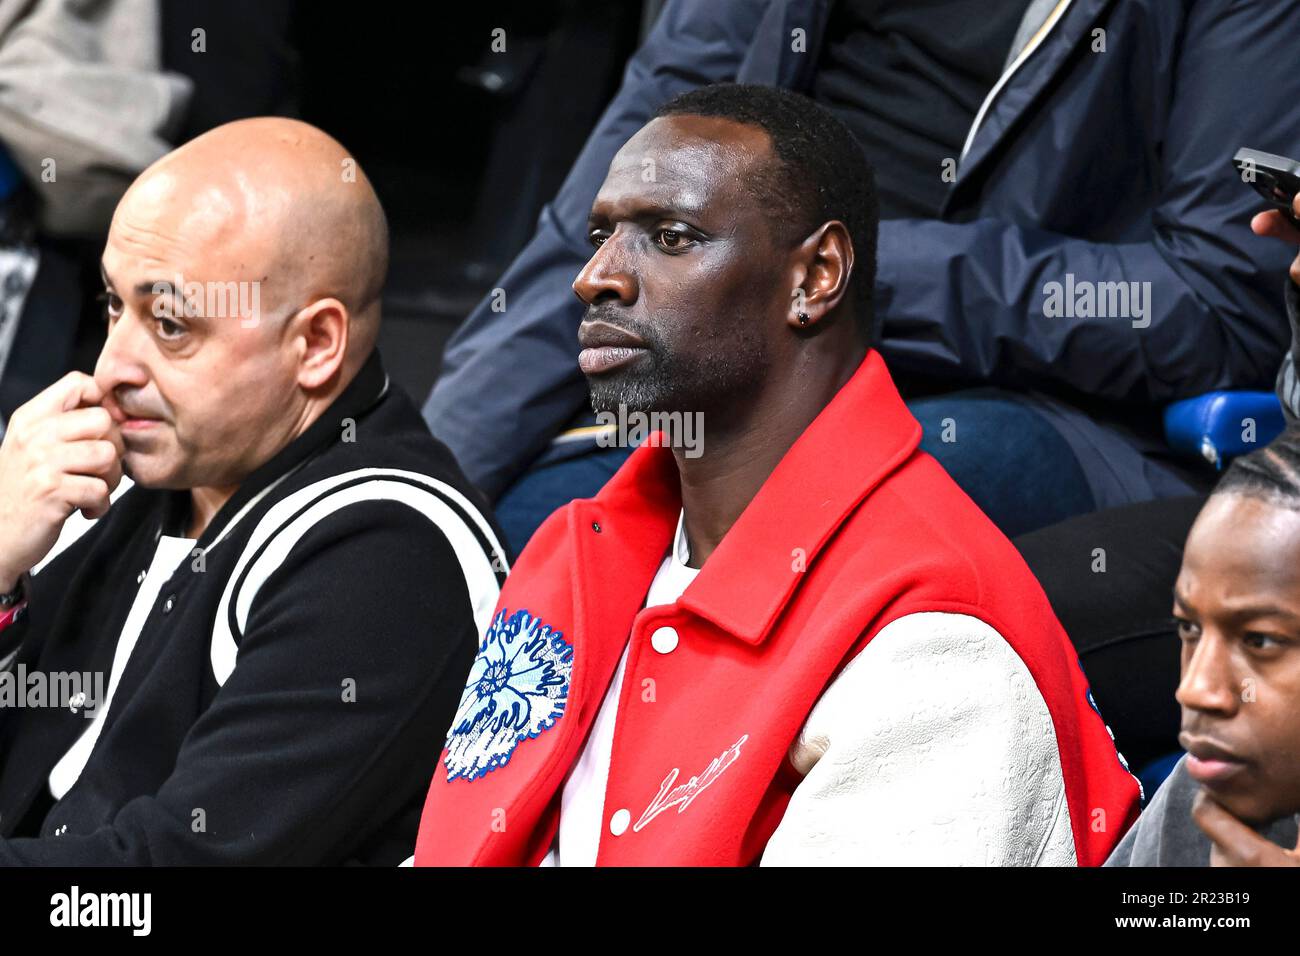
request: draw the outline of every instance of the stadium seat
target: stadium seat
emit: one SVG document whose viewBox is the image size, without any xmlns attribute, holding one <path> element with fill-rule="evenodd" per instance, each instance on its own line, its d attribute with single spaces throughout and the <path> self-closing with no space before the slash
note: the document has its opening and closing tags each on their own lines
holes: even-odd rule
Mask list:
<svg viewBox="0 0 1300 956">
<path fill-rule="evenodd" d="M 1233 458 L 1266 445 L 1284 430 L 1285 422 L 1280 403 L 1273 391 L 1222 390 L 1179 401 L 1167 406 L 1164 415 L 1164 429 L 1167 442 L 1174 450 L 1189 456 L 1202 457 L 1220 470 Z"/>
</svg>

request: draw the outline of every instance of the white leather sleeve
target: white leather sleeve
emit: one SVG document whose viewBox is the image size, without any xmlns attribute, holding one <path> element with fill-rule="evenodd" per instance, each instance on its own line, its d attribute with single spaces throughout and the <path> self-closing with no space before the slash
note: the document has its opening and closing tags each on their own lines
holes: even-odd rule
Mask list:
<svg viewBox="0 0 1300 956">
<path fill-rule="evenodd" d="M 1025 664 L 996 630 L 972 616 L 926 611 L 890 622 L 847 666 L 819 699 L 791 750 L 792 762 L 804 775 L 764 853 L 761 865 L 1076 865 L 1076 856 L 1054 728 L 1046 705 Z"/>
</svg>

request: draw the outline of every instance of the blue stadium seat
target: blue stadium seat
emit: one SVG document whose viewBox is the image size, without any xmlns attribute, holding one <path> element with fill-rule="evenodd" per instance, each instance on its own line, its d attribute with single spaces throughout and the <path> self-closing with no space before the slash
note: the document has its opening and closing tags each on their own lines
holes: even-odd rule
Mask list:
<svg viewBox="0 0 1300 956">
<path fill-rule="evenodd" d="M 1175 402 L 1164 410 L 1164 428 L 1167 442 L 1174 450 L 1189 456 L 1202 457 L 1220 469 L 1234 457 L 1262 447 L 1272 441 L 1286 426 L 1279 400 L 1273 392 L 1234 390 L 1222 390 Z"/>
</svg>

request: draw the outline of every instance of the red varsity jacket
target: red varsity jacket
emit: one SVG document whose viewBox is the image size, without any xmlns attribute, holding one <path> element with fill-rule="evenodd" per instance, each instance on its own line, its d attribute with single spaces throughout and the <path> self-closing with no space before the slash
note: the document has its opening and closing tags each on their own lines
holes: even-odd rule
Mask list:
<svg viewBox="0 0 1300 956">
<path fill-rule="evenodd" d="M 416 865 L 537 865 L 557 833 L 561 786 L 579 755 L 624 648 L 631 642 L 617 715 L 598 859 L 600 865 L 748 865 L 758 860 L 801 779 L 787 755 L 816 701 L 839 672 L 886 624 L 926 610 L 971 615 L 995 629 L 1023 661 L 1047 706 L 1057 741 L 1076 858 L 1081 865 L 1100 865 L 1137 815 L 1139 791 L 1094 706 L 1076 656 L 1040 587 L 1012 545 L 930 456 L 918 450 L 920 431 L 874 351 L 787 453 L 675 605 L 643 608 L 647 589 L 671 543 L 681 506 L 676 463 L 669 448 L 642 446 L 594 499 L 574 501 L 549 518 L 524 550 L 502 590 L 493 624 L 484 636 L 428 794 L 417 841 Z"/>
</svg>

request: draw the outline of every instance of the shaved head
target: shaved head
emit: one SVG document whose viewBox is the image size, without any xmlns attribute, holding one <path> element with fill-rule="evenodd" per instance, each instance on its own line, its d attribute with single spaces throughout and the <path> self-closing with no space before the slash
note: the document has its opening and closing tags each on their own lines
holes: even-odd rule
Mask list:
<svg viewBox="0 0 1300 956">
<path fill-rule="evenodd" d="M 306 123 L 282 118 L 256 118 L 223 125 L 173 151 L 145 170 L 126 192 L 113 217 L 102 261 L 108 335 L 94 375 L 105 395 L 104 405 L 123 429 L 126 472 L 144 485 L 189 489 L 218 501 L 312 424 L 349 384 L 376 346 L 388 257 L 387 221 L 372 186 L 358 164 L 336 140 Z"/>
<path fill-rule="evenodd" d="M 133 232 L 148 233 L 183 246 L 211 261 L 218 260 L 224 281 L 260 281 L 263 310 L 274 316 L 299 302 L 334 296 L 346 307 L 353 322 L 349 361 L 354 371 L 373 346 L 378 331 L 380 300 L 388 263 L 388 230 L 385 215 L 369 180 L 341 144 L 317 128 L 296 120 L 267 117 L 237 121 L 215 128 L 171 152 L 146 169 L 126 193 L 115 214 L 113 225 L 129 237 Z"/>
</svg>

